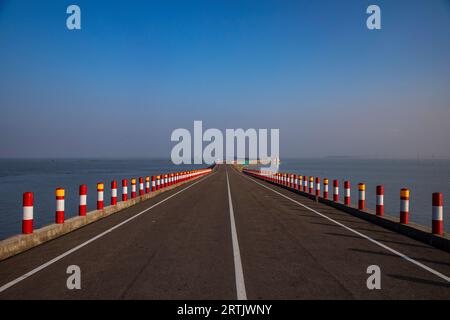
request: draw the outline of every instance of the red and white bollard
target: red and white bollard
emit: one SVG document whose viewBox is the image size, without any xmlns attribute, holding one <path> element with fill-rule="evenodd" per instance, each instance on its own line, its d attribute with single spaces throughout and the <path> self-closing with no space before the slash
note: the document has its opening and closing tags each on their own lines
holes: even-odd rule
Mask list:
<svg viewBox="0 0 450 320">
<path fill-rule="evenodd" d="M 409 218 L 409 207 L 410 193 L 409 189 L 403 188 L 400 192 L 400 197 L 401 201 L 400 206 L 400 223 L 403 224 L 408 224 Z"/>
<path fill-rule="evenodd" d="M 65 190 L 62 188 L 57 188 L 55 192 L 56 198 L 56 210 L 55 223 L 59 224 L 63 224 L 65 220 L 64 213 L 65 215 Z"/>
<path fill-rule="evenodd" d="M 122 182 L 122 201 L 127 201 L 128 199 L 128 181 L 125 179 L 123 179 Z"/>
<path fill-rule="evenodd" d="M 161 188 L 161 178 L 158 174 L 156 182 L 156 190 L 160 190 Z"/>
<path fill-rule="evenodd" d="M 383 216 L 384 214 L 384 186 L 382 185 L 378 185 L 376 188 L 376 215 L 379 216 Z"/>
<path fill-rule="evenodd" d="M 316 196 L 320 196 L 321 187 L 320 182 L 320 178 L 318 177 L 316 177 Z"/>
<path fill-rule="evenodd" d="M 34 206 L 33 193 L 31 192 L 25 192 L 23 195 L 23 212 L 22 229 L 22 233 L 25 234 L 29 234 L 33 233 L 33 210 Z"/>
<path fill-rule="evenodd" d="M 164 186 L 165 188 L 168 187 L 168 175 L 166 175 L 168 174 L 164 175 Z"/>
<path fill-rule="evenodd" d="M 131 180 L 131 196 L 132 200 L 134 198 L 136 198 L 136 180 L 137 179 L 133 178 Z"/>
<path fill-rule="evenodd" d="M 350 182 L 348 181 L 344 181 L 344 204 L 346 205 L 350 205 L 351 203 L 351 195 Z"/>
<path fill-rule="evenodd" d="M 152 192 L 156 191 L 156 183 L 155 176 L 152 176 L 151 179 L 151 190 Z"/>
<path fill-rule="evenodd" d="M 86 216 L 87 210 L 87 189 L 88 191 L 87 185 L 80 185 L 79 188 L 79 216 Z"/>
<path fill-rule="evenodd" d="M 100 183 L 97 184 L 97 210 L 102 210 L 104 207 L 104 184 L 100 182 Z"/>
<path fill-rule="evenodd" d="M 432 233 L 438 235 L 443 235 L 444 233 L 443 220 L 443 197 L 442 193 L 433 193 L 432 196 Z"/>
<path fill-rule="evenodd" d="M 148 175 L 145 179 L 146 183 L 145 189 L 145 193 L 149 193 L 150 191 L 150 178 Z"/>
<path fill-rule="evenodd" d="M 309 178 L 309 193 L 312 194 L 313 194 L 314 188 L 314 177 L 312 176 L 310 177 Z"/>
<path fill-rule="evenodd" d="M 111 205 L 116 205 L 117 203 L 117 180 L 116 182 L 115 180 L 111 182 Z"/>
<path fill-rule="evenodd" d="M 300 174 L 298 179 L 299 179 L 298 187 L 300 191 L 303 191 L 303 176 L 301 175 Z"/>
<path fill-rule="evenodd" d="M 144 180 L 141 176 L 139 179 L 139 194 L 140 196 L 144 195 Z"/>
<path fill-rule="evenodd" d="M 324 185 L 323 193 L 323 197 L 324 199 L 328 199 L 329 187 L 329 181 L 326 177 L 323 181 L 323 187 Z"/>
<path fill-rule="evenodd" d="M 308 176 L 304 176 L 304 192 L 307 193 L 308 191 Z"/>
<path fill-rule="evenodd" d="M 365 208 L 365 193 L 366 187 L 364 183 L 359 183 L 358 186 L 358 209 L 360 210 L 364 210 Z"/>
<path fill-rule="evenodd" d="M 338 202 L 339 200 L 339 181 L 337 180 L 333 180 L 333 201 Z"/>
</svg>

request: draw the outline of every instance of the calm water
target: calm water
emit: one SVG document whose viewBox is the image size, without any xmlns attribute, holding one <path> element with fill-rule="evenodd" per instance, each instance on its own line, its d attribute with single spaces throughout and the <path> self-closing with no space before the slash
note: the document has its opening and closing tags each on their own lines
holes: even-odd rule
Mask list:
<svg viewBox="0 0 450 320">
<path fill-rule="evenodd" d="M 21 232 L 22 204 L 22 192 L 31 191 L 35 193 L 35 227 L 37 228 L 54 222 L 55 201 L 54 192 L 56 187 L 66 188 L 66 217 L 77 216 L 78 204 L 78 185 L 87 183 L 89 190 L 88 205 L 91 210 L 96 207 L 96 183 L 102 181 L 106 183 L 105 200 L 107 204 L 110 197 L 109 184 L 111 180 L 152 175 L 164 172 L 185 170 L 199 168 L 194 166 L 175 167 L 170 161 L 158 160 L 0 160 L 0 240 Z M 306 159 L 302 160 L 283 160 L 279 170 L 300 174 L 330 178 L 330 192 L 332 179 L 339 179 L 341 199 L 343 194 L 343 182 L 346 178 L 352 182 L 352 202 L 355 203 L 358 182 L 366 182 L 366 201 L 369 208 L 375 208 L 375 188 L 377 184 L 385 184 L 385 208 L 387 214 L 398 216 L 399 206 L 399 191 L 403 186 L 411 189 L 410 217 L 412 221 L 429 226 L 431 222 L 431 193 L 438 191 L 444 193 L 444 215 L 446 230 L 450 230 L 450 220 L 447 213 L 446 205 L 450 200 L 450 161 L 376 160 L 334 159 Z"/>
<path fill-rule="evenodd" d="M 173 171 L 179 171 L 199 168 L 199 166 L 187 166 L 177 167 L 169 161 L 161 160 L 0 160 L 0 240 L 21 232 L 21 214 L 22 193 L 28 191 L 34 192 L 34 215 L 35 229 L 54 222 L 55 201 L 54 190 L 58 187 L 66 188 L 65 204 L 66 218 L 78 215 L 78 205 L 79 201 L 78 192 L 79 185 L 84 184 L 88 185 L 88 209 L 93 210 L 96 206 L 96 186 L 98 182 L 105 182 L 105 203 L 109 203 L 110 195 L 110 183 L 113 179 L 118 181 L 118 196 L 121 197 L 121 182 L 122 178 L 143 177 Z"/>
<path fill-rule="evenodd" d="M 357 184 L 361 182 L 366 183 L 366 204 L 368 208 L 375 210 L 376 198 L 376 185 L 381 184 L 385 186 L 384 202 L 386 215 L 399 216 L 400 201 L 399 197 L 400 189 L 404 187 L 411 189 L 410 200 L 410 220 L 426 226 L 430 226 L 432 205 L 431 198 L 433 192 L 442 192 L 444 199 L 444 222 L 446 231 L 450 233 L 450 218 L 448 214 L 447 205 L 450 201 L 450 160 L 388 160 L 336 159 L 329 158 L 323 159 L 284 160 L 280 165 L 280 171 L 324 178 L 329 178 L 329 194 L 332 195 L 332 179 L 339 179 L 341 201 L 345 190 L 343 188 L 344 180 L 349 180 L 351 184 L 351 195 L 353 204 L 357 203 Z"/>
</svg>

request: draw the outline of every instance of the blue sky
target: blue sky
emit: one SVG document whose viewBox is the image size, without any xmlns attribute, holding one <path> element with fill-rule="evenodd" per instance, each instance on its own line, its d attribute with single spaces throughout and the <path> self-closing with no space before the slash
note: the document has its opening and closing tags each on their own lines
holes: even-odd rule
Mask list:
<svg viewBox="0 0 450 320">
<path fill-rule="evenodd" d="M 175 128 L 192 128 L 194 120 L 203 120 L 204 128 L 280 128 L 282 157 L 309 157 L 342 155 L 376 157 L 450 157 L 450 0 L 332 1 L 122 1 L 0 0 L 0 157 L 169 157 L 172 146 L 170 135 Z M 380 5 L 382 12 L 382 31 L 369 31 L 366 27 L 366 7 L 371 4 Z M 69 31 L 66 27 L 66 7 L 71 4 L 79 5 L 82 12 L 82 31 Z"/>
</svg>

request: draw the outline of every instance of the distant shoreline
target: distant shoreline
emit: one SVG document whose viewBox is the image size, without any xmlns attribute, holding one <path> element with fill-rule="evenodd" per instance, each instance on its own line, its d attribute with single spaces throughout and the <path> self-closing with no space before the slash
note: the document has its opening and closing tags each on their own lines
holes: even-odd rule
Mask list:
<svg viewBox="0 0 450 320">
<path fill-rule="evenodd" d="M 58 158 L 48 158 L 6 157 L 0 157 L 0 161 L 15 161 L 13 160 L 22 161 L 106 161 L 119 161 L 140 160 L 163 161 L 170 161 L 170 158 L 164 158 L 158 157 L 154 158 L 146 157 L 113 158 L 111 157 L 73 158 L 69 157 L 65 158 L 64 157 Z M 450 161 L 450 158 L 386 158 L 382 158 L 358 156 L 324 156 L 322 157 L 284 157 L 280 158 L 284 161 L 300 160 L 363 160 L 396 161 Z"/>
</svg>

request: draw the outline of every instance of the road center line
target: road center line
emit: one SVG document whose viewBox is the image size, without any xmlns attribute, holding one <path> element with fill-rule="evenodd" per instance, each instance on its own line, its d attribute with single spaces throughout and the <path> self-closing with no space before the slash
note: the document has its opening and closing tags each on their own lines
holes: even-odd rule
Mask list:
<svg viewBox="0 0 450 320">
<path fill-rule="evenodd" d="M 67 256 L 77 251 L 91 243 L 99 239 L 140 216 L 152 209 L 174 197 L 179 194 L 189 189 L 195 185 L 210 177 L 215 174 L 215 172 L 198 181 L 166 198 L 160 201 L 146 209 L 129 218 L 105 231 L 90 239 L 71 249 L 49 261 L 41 265 L 19 277 L 0 287 L 0 293 L 17 284 L 21 282 L 31 276 L 46 268 Z"/>
<path fill-rule="evenodd" d="M 227 167 L 225 167 L 226 169 L 227 184 L 228 192 L 229 207 L 231 230 L 232 238 L 233 252 L 235 271 L 235 276 L 237 296 L 237 300 L 247 300 L 245 285 L 242 266 L 239 246 L 237 234 L 235 222 L 234 213 L 231 195 L 230 186 Z"/>
<path fill-rule="evenodd" d="M 366 239 L 371 242 L 410 262 L 446 281 L 450 283 L 450 277 L 447 276 L 409 257 L 402 253 L 397 251 L 382 243 L 343 224 L 305 205 L 265 185 L 259 182 L 254 179 L 244 175 L 248 179 L 265 188 L 293 202 L 318 215 L 324 218 L 361 237 Z"/>
</svg>

